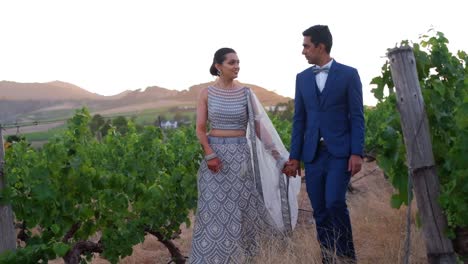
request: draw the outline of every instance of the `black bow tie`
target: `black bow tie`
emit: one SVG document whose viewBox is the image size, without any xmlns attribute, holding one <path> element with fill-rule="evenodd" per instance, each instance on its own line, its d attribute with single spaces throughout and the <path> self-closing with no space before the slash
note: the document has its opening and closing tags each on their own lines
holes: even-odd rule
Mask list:
<svg viewBox="0 0 468 264">
<path fill-rule="evenodd" d="M 329 66 L 321 67 L 317 66 L 313 66 L 312 69 L 313 73 L 316 74 L 320 73 L 321 72 L 328 73 L 330 68 Z"/>
</svg>

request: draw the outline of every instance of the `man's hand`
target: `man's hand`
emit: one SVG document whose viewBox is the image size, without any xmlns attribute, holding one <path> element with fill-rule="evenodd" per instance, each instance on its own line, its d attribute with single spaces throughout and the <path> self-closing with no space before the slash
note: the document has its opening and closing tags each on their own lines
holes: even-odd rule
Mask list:
<svg viewBox="0 0 468 264">
<path fill-rule="evenodd" d="M 212 159 L 211 159 L 207 161 L 207 165 L 210 170 L 215 173 L 218 173 L 222 168 L 222 164 L 219 158 L 217 157 Z"/>
<path fill-rule="evenodd" d="M 301 175 L 300 170 L 299 161 L 297 160 L 292 159 L 285 163 L 284 167 L 282 171 L 282 172 L 288 176 L 292 176 Z"/>
<path fill-rule="evenodd" d="M 362 160 L 361 156 L 357 155 L 351 155 L 348 162 L 348 172 L 349 170 L 351 172 L 351 176 L 353 176 L 361 170 L 362 164 Z"/>
</svg>

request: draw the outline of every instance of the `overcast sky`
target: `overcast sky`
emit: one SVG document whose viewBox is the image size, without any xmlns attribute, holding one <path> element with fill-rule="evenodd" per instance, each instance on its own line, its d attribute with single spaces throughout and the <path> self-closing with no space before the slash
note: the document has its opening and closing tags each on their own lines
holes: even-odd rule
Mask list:
<svg viewBox="0 0 468 264">
<path fill-rule="evenodd" d="M 241 61 L 239 81 L 259 85 L 285 96 L 294 97 L 295 75 L 309 66 L 302 54 L 302 31 L 315 24 L 328 24 L 335 40 L 331 54 L 337 61 L 358 68 L 363 84 L 365 104 L 375 104 L 369 83 L 373 77 L 378 75 L 385 60 L 386 49 L 405 39 L 417 41 L 419 36 L 425 33 L 432 27 L 445 33 L 450 42 L 450 48 L 454 52 L 460 49 L 468 51 L 466 9 L 461 7 L 462 1 L 448 0 L 442 1 L 428 0 L 356 1 L 242 0 L 233 1 L 211 0 L 118 1 L 90 0 L 69 1 L 63 0 L 0 0 L 0 80 L 23 82 L 46 82 L 56 80 L 72 83 L 89 91 L 105 95 L 116 94 L 125 90 L 157 86 L 172 89 L 183 90 L 193 85 L 213 80 L 208 71 L 215 51 L 221 47 L 231 47 L 236 50 Z"/>
</svg>

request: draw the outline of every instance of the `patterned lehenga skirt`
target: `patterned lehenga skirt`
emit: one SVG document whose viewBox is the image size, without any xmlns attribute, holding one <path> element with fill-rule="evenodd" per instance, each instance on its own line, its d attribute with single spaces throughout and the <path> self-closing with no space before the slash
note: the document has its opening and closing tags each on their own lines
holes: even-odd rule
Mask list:
<svg viewBox="0 0 468 264">
<path fill-rule="evenodd" d="M 209 170 L 205 161 L 201 163 L 198 176 L 198 204 L 194 227 L 191 253 L 189 259 L 189 263 L 248 263 L 255 254 L 261 241 L 274 235 L 278 235 L 261 195 L 257 190 L 251 162 L 251 152 L 246 138 L 241 137 L 231 138 L 209 137 L 210 145 L 221 160 L 223 166 L 220 172 L 214 173 Z"/>
</svg>

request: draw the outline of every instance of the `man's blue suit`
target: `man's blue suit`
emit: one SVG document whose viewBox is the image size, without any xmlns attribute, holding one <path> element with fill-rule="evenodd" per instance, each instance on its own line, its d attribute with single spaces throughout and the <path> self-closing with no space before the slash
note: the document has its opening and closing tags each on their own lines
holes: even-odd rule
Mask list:
<svg viewBox="0 0 468 264">
<path fill-rule="evenodd" d="M 348 170 L 348 161 L 351 154 L 362 156 L 364 141 L 364 122 L 362 92 L 362 85 L 357 70 L 351 67 L 333 61 L 329 70 L 325 86 L 322 92 L 318 89 L 314 72 L 309 68 L 298 74 L 296 80 L 295 109 L 291 144 L 290 159 L 300 160 L 304 161 L 306 172 L 306 181 L 307 189 L 314 211 L 314 216 L 317 228 L 318 239 L 322 247 L 334 251 L 341 256 L 345 256 L 355 259 L 355 255 L 348 209 L 346 205 L 346 191 L 351 176 Z"/>
</svg>

